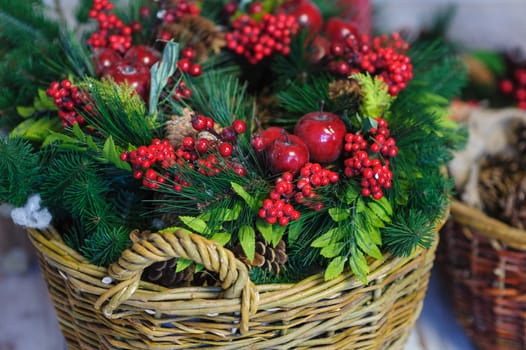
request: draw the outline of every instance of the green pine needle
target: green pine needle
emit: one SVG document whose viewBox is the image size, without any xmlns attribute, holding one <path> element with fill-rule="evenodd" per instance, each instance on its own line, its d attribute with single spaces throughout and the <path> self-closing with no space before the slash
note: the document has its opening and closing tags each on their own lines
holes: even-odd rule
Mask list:
<svg viewBox="0 0 526 350">
<path fill-rule="evenodd" d="M 33 148 L 29 142 L 18 138 L 11 138 L 4 140 L 0 138 L 0 172 L 2 175 L 0 178 L 0 202 L 5 202 L 10 203 L 16 206 L 22 206 L 30 195 L 35 192 L 40 169 L 38 164 L 39 160 L 37 155 L 34 152 Z"/>
<path fill-rule="evenodd" d="M 104 80 L 100 81 L 90 78 L 80 85 L 87 90 L 95 108 L 96 117 L 89 113 L 84 113 L 83 115 L 87 122 L 97 130 L 98 132 L 106 137 L 112 136 L 116 143 L 122 147 L 145 145 L 149 144 L 157 133 L 156 126 L 146 116 L 146 109 L 143 101 L 139 95 L 135 93 L 134 89 L 126 84 L 117 84 L 110 80 Z"/>
<path fill-rule="evenodd" d="M 411 255 L 418 245 L 424 248 L 429 248 L 435 239 L 435 228 L 434 223 L 429 221 L 429 217 L 423 213 L 415 209 L 411 209 L 407 214 L 403 213 L 396 215 L 392 222 L 383 229 L 383 234 L 384 246 L 392 253 L 396 256 L 407 256 Z"/>
<path fill-rule="evenodd" d="M 89 238 L 85 240 L 84 245 L 81 249 L 81 251 L 89 260 L 91 262 L 99 266 L 106 266 L 118 260 L 124 250 L 130 246 L 131 242 L 129 236 L 129 230 L 124 227 L 113 227 L 108 229 L 104 227 L 102 227 L 94 233 Z"/>
</svg>

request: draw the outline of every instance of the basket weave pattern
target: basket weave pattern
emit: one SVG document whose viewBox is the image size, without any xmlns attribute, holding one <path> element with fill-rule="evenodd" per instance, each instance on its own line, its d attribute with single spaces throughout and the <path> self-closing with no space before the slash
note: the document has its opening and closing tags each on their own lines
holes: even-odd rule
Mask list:
<svg viewBox="0 0 526 350">
<path fill-rule="evenodd" d="M 441 243 L 438 256 L 439 265 L 446 276 L 451 293 L 454 310 L 458 319 L 476 346 L 485 350 L 515 350 L 526 349 L 526 232 L 511 227 L 459 202 L 453 202 L 451 206 L 451 220 L 446 223 L 441 232 Z"/>
<path fill-rule="evenodd" d="M 52 230 L 29 230 L 29 235 L 38 252 L 41 268 L 57 313 L 59 323 L 70 349 L 191 349 L 195 348 L 246 349 L 304 349 L 319 348 L 342 349 L 402 349 L 420 313 L 434 259 L 437 242 L 428 250 L 419 249 L 411 256 L 404 258 L 385 257 L 382 261 L 374 261 L 371 265 L 370 282 L 366 287 L 347 271 L 337 278 L 326 282 L 321 275 L 314 275 L 298 283 L 255 285 L 249 280 L 246 267 L 227 250 L 199 236 L 182 232 L 161 235 L 153 234 L 124 252 L 119 261 L 106 269 L 92 265 L 62 242 L 58 233 Z M 209 270 L 219 272 L 222 287 L 195 287 L 168 289 L 139 280 L 142 270 L 154 262 L 166 260 L 174 257 L 185 257 L 201 263 Z M 112 283 L 105 283 L 107 275 L 112 278 Z"/>
</svg>

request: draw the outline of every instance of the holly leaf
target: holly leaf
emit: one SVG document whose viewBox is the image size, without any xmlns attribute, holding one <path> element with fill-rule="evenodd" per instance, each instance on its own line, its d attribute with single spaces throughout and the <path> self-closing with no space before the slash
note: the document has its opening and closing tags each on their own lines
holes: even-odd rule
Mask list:
<svg viewBox="0 0 526 350">
<path fill-rule="evenodd" d="M 342 221 L 346 219 L 350 216 L 351 212 L 350 209 L 340 208 L 329 208 L 328 212 L 333 221 L 338 222 Z"/>
<path fill-rule="evenodd" d="M 232 235 L 229 233 L 225 232 L 221 232 L 219 233 L 215 233 L 210 239 L 218 243 L 223 246 L 225 246 L 230 240 Z"/>
<path fill-rule="evenodd" d="M 124 161 L 120 159 L 120 152 L 118 151 L 116 146 L 111 135 L 106 139 L 104 144 L 102 154 L 105 159 L 109 162 L 114 164 L 117 168 L 125 170 L 131 171 L 131 167 L 129 163 Z"/>
<path fill-rule="evenodd" d="M 337 277 L 338 276 L 343 272 L 345 265 L 345 261 L 346 261 L 345 257 L 341 256 L 339 256 L 331 260 L 326 269 L 324 275 L 325 280 L 330 280 Z"/>
<path fill-rule="evenodd" d="M 179 216 L 179 219 L 187 226 L 193 231 L 197 233 L 204 234 L 208 231 L 208 227 L 206 222 L 202 219 L 190 216 Z"/>
<path fill-rule="evenodd" d="M 250 208 L 255 211 L 256 209 L 257 211 L 257 203 L 256 199 L 245 190 L 242 185 L 239 184 L 234 182 L 231 182 L 231 186 L 235 193 L 241 197 L 249 207 Z"/>
<path fill-rule="evenodd" d="M 191 260 L 182 258 L 178 258 L 177 261 L 175 272 L 177 273 L 182 271 L 184 270 L 193 264 L 193 261 Z"/>
<path fill-rule="evenodd" d="M 334 228 L 330 229 L 320 236 L 314 240 L 311 244 L 312 247 L 317 248 L 322 248 L 329 245 L 329 244 L 334 241 L 338 241 L 340 237 L 341 239 L 341 234 L 339 234 L 340 229 L 336 227 L 337 228 Z"/>
<path fill-rule="evenodd" d="M 291 243 L 296 241 L 300 236 L 302 232 L 303 228 L 303 223 L 300 221 L 293 221 L 289 223 L 288 228 L 288 242 Z"/>
<path fill-rule="evenodd" d="M 366 260 L 362 252 L 355 248 L 351 250 L 351 255 L 349 261 L 350 266 L 353 272 L 360 281 L 365 284 L 368 284 L 367 276 L 369 272 L 369 268 Z"/>
<path fill-rule="evenodd" d="M 244 225 L 239 228 L 238 234 L 239 240 L 245 254 L 250 261 L 254 261 L 255 249 L 255 231 L 250 225 Z"/>
<path fill-rule="evenodd" d="M 16 108 L 18 115 L 19 115 L 24 118 L 27 118 L 32 116 L 35 112 L 36 111 L 35 108 L 31 107 L 21 106 L 17 106 Z"/>
<path fill-rule="evenodd" d="M 327 258 L 333 258 L 339 255 L 343 248 L 343 245 L 339 242 L 335 242 L 337 243 L 332 243 L 322 248 L 320 252 L 321 255 Z"/>
<path fill-rule="evenodd" d="M 271 242 L 273 235 L 273 229 L 271 224 L 270 224 L 266 221 L 260 218 L 258 218 L 255 224 L 258 231 L 260 232 L 267 242 Z"/>
</svg>

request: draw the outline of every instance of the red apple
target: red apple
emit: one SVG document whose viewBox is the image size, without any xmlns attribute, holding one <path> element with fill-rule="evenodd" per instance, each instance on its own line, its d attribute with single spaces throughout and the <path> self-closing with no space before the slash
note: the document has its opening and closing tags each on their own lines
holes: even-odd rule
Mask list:
<svg viewBox="0 0 526 350">
<path fill-rule="evenodd" d="M 311 37 L 313 37 L 318 34 L 321 30 L 323 25 L 323 19 L 321 14 L 318 8 L 314 3 L 309 0 L 288 0 L 278 7 L 278 12 L 285 13 L 295 17 L 299 25 L 303 28 L 307 28 Z"/>
<path fill-rule="evenodd" d="M 344 139 L 346 132 L 346 128 L 345 124 L 337 114 L 321 111 L 317 111 L 306 114 L 299 119 L 295 127 L 294 134 L 304 141 L 309 150 L 310 158 L 310 162 L 329 163 L 335 161 L 340 155 L 342 151 Z"/>
<path fill-rule="evenodd" d="M 271 171 L 275 174 L 286 172 L 297 173 L 309 160 L 309 151 L 305 143 L 297 136 L 288 134 L 282 134 L 274 140 L 267 149 L 267 158 Z"/>
<path fill-rule="evenodd" d="M 252 145 L 256 151 L 261 151 L 265 149 L 278 137 L 282 135 L 287 133 L 283 128 L 279 127 L 269 127 L 253 137 L 252 141 Z"/>
<path fill-rule="evenodd" d="M 325 26 L 325 33 L 331 41 L 340 41 L 338 42 L 344 41 L 346 37 L 350 34 L 358 35 L 357 28 L 352 24 L 340 18 L 336 17 L 331 17 L 327 22 Z"/>
<path fill-rule="evenodd" d="M 146 101 L 149 93 L 150 75 L 149 68 L 141 63 L 131 63 L 127 61 L 122 61 L 109 68 L 105 75 L 113 78 L 116 83 L 124 83 L 126 82 L 135 89 L 138 94 Z"/>
<path fill-rule="evenodd" d="M 151 47 L 144 45 L 135 45 L 130 48 L 126 53 L 124 57 L 127 60 L 131 62 L 139 62 L 145 65 L 149 68 L 156 62 L 160 59 L 161 55 L 158 51 Z"/>
<path fill-rule="evenodd" d="M 103 48 L 97 50 L 92 57 L 95 66 L 96 74 L 99 75 L 104 74 L 110 67 L 119 62 L 122 61 L 122 57 L 114 50 L 109 48 Z"/>
</svg>

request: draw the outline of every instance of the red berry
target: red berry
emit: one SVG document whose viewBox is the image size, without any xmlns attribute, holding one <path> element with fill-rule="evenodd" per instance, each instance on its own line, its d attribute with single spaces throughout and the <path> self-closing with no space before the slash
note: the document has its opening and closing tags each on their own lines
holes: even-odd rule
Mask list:
<svg viewBox="0 0 526 350">
<path fill-rule="evenodd" d="M 224 142 L 219 145 L 219 152 L 221 155 L 222 156 L 226 158 L 227 157 L 231 156 L 233 152 L 233 148 L 231 144 L 227 142 Z"/>
<path fill-rule="evenodd" d="M 232 126 L 234 130 L 237 134 L 241 134 L 245 132 L 246 128 L 246 124 L 244 121 L 240 120 L 234 120 L 234 123 L 233 121 Z"/>
</svg>

